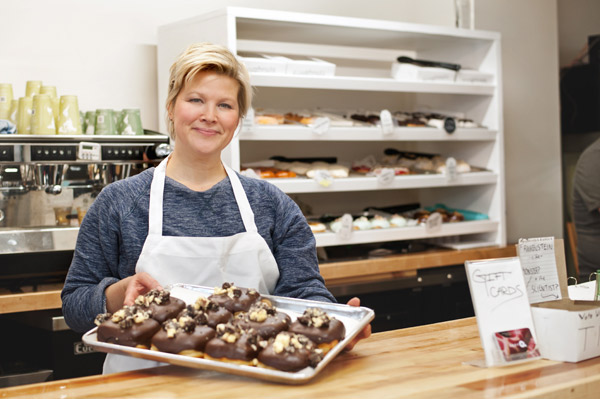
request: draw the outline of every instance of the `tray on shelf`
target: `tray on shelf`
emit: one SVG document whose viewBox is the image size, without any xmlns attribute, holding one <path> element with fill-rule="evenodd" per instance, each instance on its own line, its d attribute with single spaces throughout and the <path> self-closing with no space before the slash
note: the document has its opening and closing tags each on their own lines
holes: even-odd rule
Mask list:
<svg viewBox="0 0 600 399">
<path fill-rule="evenodd" d="M 309 367 L 296 372 L 288 372 L 211 360 L 130 347 L 98 341 L 96 332 L 97 326 L 83 335 L 83 342 L 102 352 L 125 355 L 187 367 L 216 371 L 276 382 L 291 384 L 298 384 L 307 382 L 320 373 L 343 349 L 374 317 L 373 310 L 363 307 L 353 307 L 346 305 L 266 295 L 261 296 L 269 299 L 278 310 L 289 314 L 293 320 L 300 315 L 309 307 L 318 307 L 326 311 L 329 315 L 338 319 L 344 323 L 346 330 L 346 337 L 327 353 L 316 368 Z M 180 298 L 188 304 L 193 303 L 197 297 L 202 295 L 207 297 L 213 293 L 213 288 L 201 286 L 184 284 L 175 284 L 169 287 L 172 296 Z"/>
</svg>

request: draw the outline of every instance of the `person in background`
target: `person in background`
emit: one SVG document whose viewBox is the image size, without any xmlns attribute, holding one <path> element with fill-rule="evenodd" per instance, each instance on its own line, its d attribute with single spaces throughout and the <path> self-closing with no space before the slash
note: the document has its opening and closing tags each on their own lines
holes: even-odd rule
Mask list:
<svg viewBox="0 0 600 399">
<path fill-rule="evenodd" d="M 93 328 L 96 315 L 107 311 L 112 313 L 152 289 L 182 282 L 206 286 L 221 286 L 223 282 L 232 282 L 238 286 L 258 289 L 260 293 L 330 302 L 336 300 L 326 288 L 319 272 L 314 236 L 298 206 L 284 193 L 268 182 L 239 175 L 221 162 L 221 152 L 230 143 L 251 103 L 252 93 L 247 69 L 224 47 L 208 43 L 190 45 L 171 66 L 166 106 L 169 135 L 175 144 L 173 152 L 155 168 L 150 168 L 137 175 L 105 187 L 91 206 L 81 225 L 73 258 L 62 293 L 63 313 L 67 324 L 74 330 L 83 332 Z M 109 354 L 104 367 L 105 373 L 155 366 L 156 362 Z M 369 325 L 349 346 L 371 334 Z M 353 298 L 348 304 L 359 306 L 359 298 Z"/>
<path fill-rule="evenodd" d="M 579 266 L 579 277 L 584 281 L 588 280 L 590 273 L 600 269 L 600 138 L 582 152 L 576 166 L 573 183 L 572 209 L 577 238 L 577 255 Z"/>
</svg>

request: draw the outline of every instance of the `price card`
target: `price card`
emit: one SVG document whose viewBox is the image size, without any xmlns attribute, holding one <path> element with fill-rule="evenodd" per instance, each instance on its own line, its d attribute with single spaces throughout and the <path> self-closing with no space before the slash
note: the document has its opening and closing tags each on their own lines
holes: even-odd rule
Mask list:
<svg viewBox="0 0 600 399">
<path fill-rule="evenodd" d="M 315 171 L 314 179 L 320 186 L 325 187 L 330 187 L 333 183 L 334 182 L 333 177 L 329 171 L 327 170 L 320 169 Z"/>
<path fill-rule="evenodd" d="M 326 117 L 317 117 L 311 125 L 311 128 L 314 134 L 321 136 L 329 130 L 331 122 L 330 118 Z"/>
<path fill-rule="evenodd" d="M 445 165 L 446 167 L 445 172 L 448 183 L 456 180 L 458 175 L 457 168 L 457 164 L 456 159 L 452 157 L 448 157 Z"/>
<path fill-rule="evenodd" d="M 255 123 L 255 112 L 253 108 L 249 108 L 247 112 L 245 117 L 242 120 L 242 130 L 246 131 L 247 132 L 252 132 L 254 131 Z"/>
<path fill-rule="evenodd" d="M 442 218 L 441 214 L 437 212 L 432 212 L 434 213 L 430 214 L 425 223 L 425 229 L 427 234 L 433 234 L 438 232 L 441 230 L 443 221 Z"/>
<path fill-rule="evenodd" d="M 456 129 L 456 121 L 454 118 L 448 117 L 444 120 L 444 129 L 447 133 L 452 134 Z"/>
<path fill-rule="evenodd" d="M 474 261 L 465 261 L 465 267 L 481 340 L 485 355 L 485 363 L 487 367 L 502 364 L 507 362 L 498 346 L 498 338 L 497 333 L 503 333 L 520 330 L 529 329 L 532 335 L 533 342 L 537 342 L 536 336 L 524 279 L 519 257 Z"/>
<path fill-rule="evenodd" d="M 382 168 L 380 172 L 377 177 L 377 180 L 380 185 L 387 186 L 391 185 L 395 177 L 395 173 L 394 169 L 390 168 Z"/>
<path fill-rule="evenodd" d="M 394 128 L 393 119 L 391 114 L 389 110 L 382 110 L 380 114 L 380 121 L 383 135 L 389 135 L 393 133 Z"/>
<path fill-rule="evenodd" d="M 341 225 L 340 229 L 336 233 L 339 239 L 345 241 L 349 240 L 353 232 L 353 219 L 351 215 L 346 213 L 341 217 L 340 221 Z"/>
<path fill-rule="evenodd" d="M 541 238 L 519 239 L 518 244 L 518 253 L 526 283 L 529 300 L 531 304 L 553 300 L 558 300 L 562 298 L 555 256 L 554 241 L 554 237 L 545 237 Z"/>
</svg>

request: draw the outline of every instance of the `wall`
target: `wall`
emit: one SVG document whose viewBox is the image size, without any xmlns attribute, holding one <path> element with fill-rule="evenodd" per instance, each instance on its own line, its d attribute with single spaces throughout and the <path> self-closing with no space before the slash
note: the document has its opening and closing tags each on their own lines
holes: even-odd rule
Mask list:
<svg viewBox="0 0 600 399">
<path fill-rule="evenodd" d="M 402 21 L 450 26 L 454 25 L 453 0 L 372 0 L 366 3 L 362 0 L 292 0 L 269 0 L 205 2 L 188 0 L 104 0 L 77 1 L 73 0 L 0 0 L 0 8 L 4 17 L 0 29 L 0 81 L 13 83 L 15 96 L 24 96 L 25 80 L 38 79 L 57 86 L 59 94 L 78 94 L 81 109 L 141 107 L 144 128 L 157 129 L 159 115 L 156 110 L 156 30 L 158 26 L 229 5 Z M 507 205 L 507 228 L 509 243 L 524 237 L 552 235 L 562 237 L 559 128 L 558 117 L 558 73 L 556 0 L 476 0 L 475 26 L 479 29 L 500 31 L 503 36 L 503 64 Z"/>
<path fill-rule="evenodd" d="M 515 242 L 522 237 L 563 236 L 560 145 L 560 116 L 559 112 L 557 8 L 555 1 L 541 0 L 522 1 L 518 0 L 477 0 L 475 22 L 477 28 L 501 32 L 502 39 L 504 120 L 506 180 L 507 220 L 508 242 Z"/>
</svg>

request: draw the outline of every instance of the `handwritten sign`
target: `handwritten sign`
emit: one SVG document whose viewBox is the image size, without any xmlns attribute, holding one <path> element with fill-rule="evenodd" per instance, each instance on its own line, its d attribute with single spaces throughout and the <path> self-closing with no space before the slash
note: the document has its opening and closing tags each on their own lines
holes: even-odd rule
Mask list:
<svg viewBox="0 0 600 399">
<path fill-rule="evenodd" d="M 519 239 L 518 246 L 518 252 L 527 288 L 528 297 L 531 304 L 562 299 L 556 262 L 553 237 L 540 238 Z"/>
<path fill-rule="evenodd" d="M 465 262 L 468 281 L 487 366 L 492 366 L 506 363 L 497 347 L 495 334 L 499 332 L 529 328 L 535 339 L 535 333 L 524 279 L 519 258 L 508 258 Z"/>
</svg>

